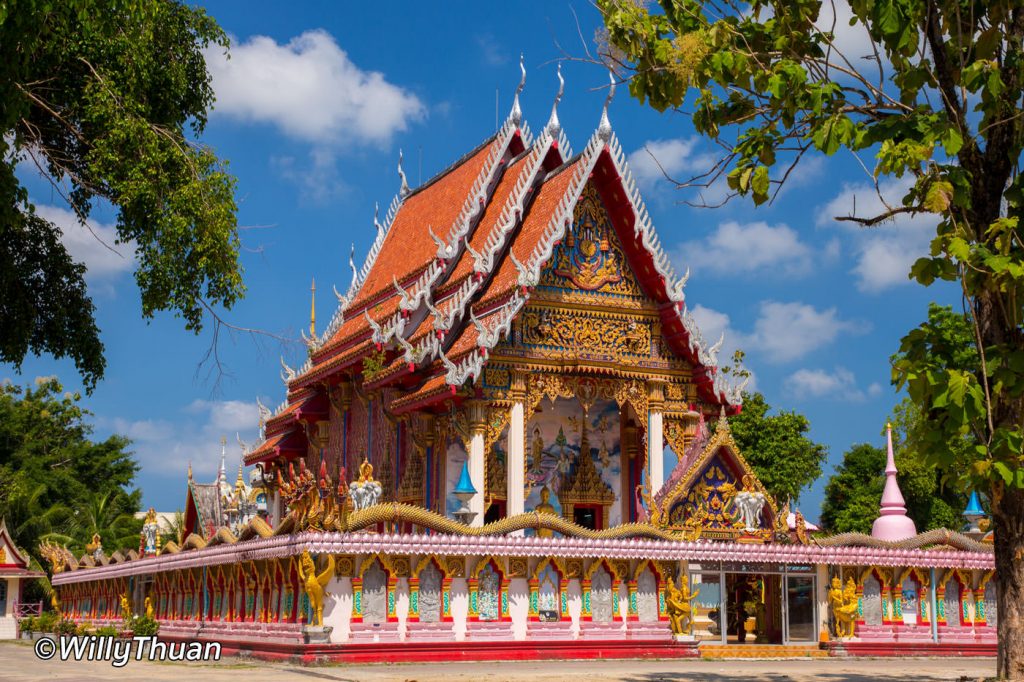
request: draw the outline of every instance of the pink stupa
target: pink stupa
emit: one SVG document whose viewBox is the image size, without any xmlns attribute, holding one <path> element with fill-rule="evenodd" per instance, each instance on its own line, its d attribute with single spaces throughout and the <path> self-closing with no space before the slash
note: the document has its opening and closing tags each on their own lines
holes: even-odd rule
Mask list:
<svg viewBox="0 0 1024 682">
<path fill-rule="evenodd" d="M 892 442 L 891 425 L 887 423 L 887 462 L 885 471 L 886 480 L 881 500 L 879 516 L 874 522 L 871 535 L 879 540 L 894 541 L 906 539 L 917 535 L 916 527 L 912 519 L 907 516 L 905 502 L 897 481 L 897 470 L 895 464 Z"/>
</svg>

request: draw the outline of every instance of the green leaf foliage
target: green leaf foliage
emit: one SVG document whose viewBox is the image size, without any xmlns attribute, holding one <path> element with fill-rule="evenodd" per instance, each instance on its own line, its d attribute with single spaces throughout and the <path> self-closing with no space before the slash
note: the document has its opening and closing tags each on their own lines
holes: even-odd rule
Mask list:
<svg viewBox="0 0 1024 682">
<path fill-rule="evenodd" d="M 134 259 L 144 318 L 165 310 L 183 318 L 186 330 L 201 331 L 207 306 L 231 306 L 242 294 L 233 176 L 211 150 L 197 143 L 214 98 L 202 50 L 210 44 L 227 48 L 227 36 L 203 10 L 172 0 L 69 0 L 57 3 L 40 0 L 6 0 L 0 4 L 0 360 L 19 365 L 28 352 L 72 358 L 88 390 L 103 376 L 105 361 L 82 266 L 75 263 L 62 244 L 60 228 L 40 218 L 14 170 L 19 159 L 45 173 L 82 222 L 98 205 L 109 204 L 117 210 L 115 250 Z"/>
<path fill-rule="evenodd" d="M 761 393 L 745 395 L 741 413 L 729 418 L 729 424 L 734 438 L 742 454 L 771 495 L 781 504 L 788 500 L 795 503 L 804 489 L 820 476 L 827 456 L 827 447 L 812 441 L 807 435 L 810 428 L 809 421 L 802 415 L 789 411 L 781 411 L 775 414 L 769 414 L 772 409 Z"/>
<path fill-rule="evenodd" d="M 34 386 L 23 388 L 10 384 L 0 385 L 0 518 L 4 518 L 17 545 L 38 559 L 37 551 L 40 540 L 49 539 L 65 544 L 78 554 L 83 553 L 94 532 L 100 534 L 107 552 L 137 546 L 141 522 L 132 516 L 139 510 L 141 493 L 133 487 L 138 466 L 128 449 L 129 441 L 121 436 L 113 436 L 98 442 L 92 440 L 91 414 L 80 406 L 80 396 L 63 392 L 61 384 L 55 378 L 40 378 Z"/>
</svg>

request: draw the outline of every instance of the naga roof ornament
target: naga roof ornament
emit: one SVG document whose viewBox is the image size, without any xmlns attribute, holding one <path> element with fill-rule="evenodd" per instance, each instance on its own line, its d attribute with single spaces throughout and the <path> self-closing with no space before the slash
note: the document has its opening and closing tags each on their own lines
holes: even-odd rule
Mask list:
<svg viewBox="0 0 1024 682">
<path fill-rule="evenodd" d="M 399 151 L 399 156 L 397 168 L 399 176 L 400 176 L 401 184 L 399 192 L 399 196 L 403 199 L 411 193 L 410 187 L 407 181 L 407 178 L 403 168 L 403 153 L 401 149 Z"/>
<path fill-rule="evenodd" d="M 561 64 L 557 64 L 557 76 L 559 83 L 559 88 L 553 103 L 551 114 L 548 122 L 545 128 L 546 132 L 553 138 L 557 139 L 561 131 L 561 127 L 557 113 L 557 108 L 562 98 L 564 91 L 564 86 L 565 82 L 561 72 Z"/>
<path fill-rule="evenodd" d="M 282 379 L 286 384 L 296 378 L 296 371 L 286 364 L 282 356 L 280 359 L 280 363 L 282 367 L 282 371 L 281 375 Z"/>
<path fill-rule="evenodd" d="M 379 221 L 379 202 L 375 202 L 373 223 L 377 232 L 377 238 L 380 238 L 383 234 L 385 230 Z M 403 187 L 408 188 L 405 184 L 404 177 L 401 167 L 401 153 L 400 151 L 399 172 L 403 178 Z"/>
<path fill-rule="evenodd" d="M 526 79 L 526 72 L 524 64 L 524 57 L 521 52 L 519 64 L 521 72 L 521 79 L 516 89 L 511 111 L 508 118 L 517 126 L 521 123 L 522 119 L 522 110 L 521 112 L 519 97 L 524 88 Z"/>
</svg>

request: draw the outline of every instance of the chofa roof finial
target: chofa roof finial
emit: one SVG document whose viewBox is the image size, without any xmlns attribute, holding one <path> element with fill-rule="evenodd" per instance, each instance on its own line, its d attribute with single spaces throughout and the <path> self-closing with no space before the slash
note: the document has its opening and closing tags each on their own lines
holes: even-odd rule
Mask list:
<svg viewBox="0 0 1024 682">
<path fill-rule="evenodd" d="M 559 81 L 559 88 L 553 104 L 551 115 L 547 124 L 546 129 L 547 133 L 553 138 L 557 138 L 561 128 L 557 113 L 557 107 L 560 102 L 564 92 L 564 86 L 565 82 L 561 72 L 561 64 L 557 64 L 557 77 Z"/>
<path fill-rule="evenodd" d="M 522 119 L 522 110 L 521 112 L 519 97 L 524 88 L 526 79 L 526 72 L 524 64 L 524 57 L 521 52 L 519 64 L 521 72 L 521 79 L 516 89 L 513 103 L 510 115 L 510 119 L 514 124 L 518 126 Z"/>
<path fill-rule="evenodd" d="M 374 216 L 373 221 L 374 226 L 377 232 L 377 238 L 380 238 L 384 231 L 384 227 L 379 221 L 379 203 L 375 202 Z M 405 182 L 404 175 L 401 165 L 401 153 L 400 151 L 399 172 L 402 178 L 402 185 L 405 190 L 408 190 L 408 186 Z"/>
<path fill-rule="evenodd" d="M 411 191 L 411 190 L 407 181 L 406 175 L 403 169 L 403 153 L 401 149 L 399 150 L 398 171 L 401 181 L 401 186 L 399 192 L 400 197 L 405 198 Z"/>
<path fill-rule="evenodd" d="M 614 72 L 609 68 L 609 90 L 604 103 L 598 129 L 598 135 L 603 139 L 607 141 L 611 137 L 612 130 L 608 114 L 610 104 L 614 97 L 616 89 L 616 84 Z"/>
</svg>

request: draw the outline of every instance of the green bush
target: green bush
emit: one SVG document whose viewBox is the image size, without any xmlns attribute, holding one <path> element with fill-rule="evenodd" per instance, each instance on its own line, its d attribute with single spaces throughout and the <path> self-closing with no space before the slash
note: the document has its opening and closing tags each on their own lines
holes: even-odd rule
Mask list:
<svg viewBox="0 0 1024 682">
<path fill-rule="evenodd" d="M 117 628 L 113 626 L 105 626 L 97 628 L 94 634 L 98 637 L 117 637 L 119 633 Z"/>
<path fill-rule="evenodd" d="M 19 627 L 22 632 L 29 633 L 37 631 L 37 618 L 30 616 L 22 619 L 19 624 Z"/>
<path fill-rule="evenodd" d="M 35 619 L 35 626 L 32 631 L 34 632 L 54 633 L 59 622 L 58 614 L 49 611 L 45 612 Z"/>
<path fill-rule="evenodd" d="M 154 619 L 143 616 L 139 616 L 134 619 L 131 628 L 134 636 L 153 636 L 157 635 L 159 628 L 159 623 Z"/>
<path fill-rule="evenodd" d="M 62 619 L 56 623 L 54 633 L 60 635 L 69 635 L 73 636 L 79 634 L 79 629 L 77 623 L 69 619 Z"/>
</svg>

